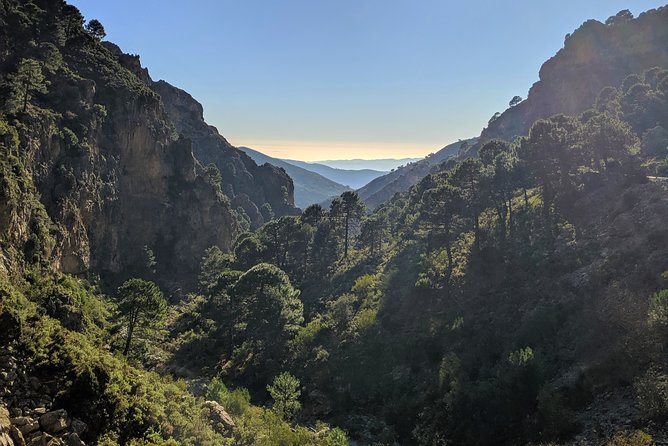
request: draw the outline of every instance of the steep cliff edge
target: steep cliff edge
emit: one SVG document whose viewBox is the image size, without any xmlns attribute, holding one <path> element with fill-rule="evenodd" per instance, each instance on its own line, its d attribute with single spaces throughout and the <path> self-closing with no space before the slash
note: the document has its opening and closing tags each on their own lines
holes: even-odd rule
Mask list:
<svg viewBox="0 0 668 446">
<path fill-rule="evenodd" d="M 283 172 L 271 166 L 260 166 L 232 147 L 201 119 L 201 106 L 195 102 L 183 101 L 196 115 L 176 113 L 175 98 L 167 94 L 167 83 L 159 83 L 167 104 L 147 86 L 153 83 L 136 56 L 126 55 L 85 32 L 80 11 L 60 0 L 2 0 L 0 10 L 0 72 L 3 98 L 9 98 L 0 107 L 0 143 L 2 154 L 0 219 L 5 223 L 0 230 L 0 270 L 17 269 L 22 261 L 47 263 L 68 274 L 99 274 L 112 284 L 132 274 L 149 274 L 170 288 L 178 283 L 189 286 L 205 248 L 215 245 L 228 250 L 240 224 L 237 208 L 242 207 L 257 226 L 263 220 L 257 209 L 266 202 L 279 214 L 294 212 L 291 181 Z M 16 80 L 23 72 L 44 85 L 24 95 Z M 198 161 L 192 151 L 203 156 L 204 163 L 215 162 L 222 174 L 222 182 Z"/>
</svg>

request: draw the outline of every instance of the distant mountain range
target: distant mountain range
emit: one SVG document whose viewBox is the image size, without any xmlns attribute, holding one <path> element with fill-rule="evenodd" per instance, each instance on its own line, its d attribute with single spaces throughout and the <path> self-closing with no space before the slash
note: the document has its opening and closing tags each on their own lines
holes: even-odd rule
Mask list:
<svg viewBox="0 0 668 446">
<path fill-rule="evenodd" d="M 328 166 L 333 168 L 351 170 L 357 170 L 368 169 L 386 172 L 412 162 L 421 160 L 423 158 L 403 158 L 401 159 L 379 159 L 369 160 L 361 159 L 339 160 L 331 160 L 315 161 L 314 163 Z"/>
<path fill-rule="evenodd" d="M 354 189 L 358 189 L 373 180 L 388 173 L 388 171 L 384 171 L 368 169 L 350 169 L 334 168 L 324 164 L 300 161 L 296 160 L 282 160 L 291 164 L 319 174 L 331 180 Z"/>
<path fill-rule="evenodd" d="M 238 147 L 260 166 L 267 163 L 283 169 L 293 180 L 295 205 L 303 209 L 312 204 L 317 203 L 325 205 L 334 197 L 348 190 L 356 190 L 371 210 L 375 208 L 398 192 L 404 192 L 429 173 L 432 167 L 457 154 L 462 146 L 476 144 L 477 137 L 465 140 L 461 140 L 423 158 L 384 159 L 372 160 L 328 160 L 320 162 L 308 162 L 296 160 L 275 158 L 248 147 Z M 384 171 L 364 168 L 360 166 L 382 166 L 392 171 Z M 344 168 L 331 166 L 349 166 Z"/>
<path fill-rule="evenodd" d="M 293 179 L 294 187 L 294 191 L 295 205 L 303 209 L 311 204 L 324 202 L 334 196 L 338 196 L 344 192 L 353 189 L 349 187 L 334 181 L 314 171 L 300 167 L 280 159 L 271 157 L 251 148 L 245 147 L 239 147 L 239 150 L 243 151 L 254 161 L 259 165 L 267 163 L 283 169 Z"/>
</svg>

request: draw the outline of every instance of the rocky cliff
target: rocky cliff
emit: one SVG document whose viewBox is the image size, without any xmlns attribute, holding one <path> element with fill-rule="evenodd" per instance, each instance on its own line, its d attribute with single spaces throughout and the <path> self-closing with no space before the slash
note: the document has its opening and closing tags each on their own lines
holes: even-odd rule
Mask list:
<svg viewBox="0 0 668 446">
<path fill-rule="evenodd" d="M 627 76 L 657 66 L 668 67 L 668 6 L 641 13 L 635 20 L 624 13 L 609 19 L 606 24 L 591 19 L 565 38 L 564 47 L 541 67 L 539 80 L 531 88 L 527 99 L 519 104 L 508 109 L 482 131 L 480 141 L 484 142 L 494 138 L 512 140 L 515 136 L 526 134 L 533 123 L 539 119 L 558 114 L 576 115 L 591 107 L 599 92 L 606 86 L 619 86 Z"/>
<path fill-rule="evenodd" d="M 242 195 L 250 199 L 237 200 L 253 222 L 263 220 L 257 209 L 265 203 L 269 204 L 276 215 L 286 215 L 295 214 L 293 181 L 284 170 L 270 164 L 257 165 L 247 154 L 231 145 L 224 137 L 220 135 L 215 127 L 207 124 L 203 117 L 203 106 L 188 93 L 161 80 L 151 84 L 151 88 L 159 94 L 165 106 L 166 113 L 175 126 L 177 131 L 193 142 L 193 151 L 197 159 L 204 164 L 214 164 L 221 172 L 224 192 L 232 198 Z"/>
<path fill-rule="evenodd" d="M 1 0 L 0 5 L 0 75 L 3 80 L 2 97 L 11 99 L 0 106 L 0 145 L 3 153 L 2 164 L 0 218 L 3 222 L 0 247 L 0 269 L 15 269 L 22 259 L 46 262 L 65 272 L 77 274 L 98 273 L 113 283 L 132 274 L 149 274 L 169 286 L 193 278 L 204 250 L 213 245 L 228 250 L 241 220 L 237 208 L 242 207 L 255 225 L 263 223 L 257 208 L 268 202 L 277 214 L 294 212 L 291 181 L 283 172 L 271 166 L 258 166 L 203 122 L 201 106 L 188 95 L 161 81 L 156 88 L 163 96 L 148 88 L 153 83 L 136 56 L 126 55 L 113 45 L 103 44 L 83 29 L 83 19 L 77 9 L 60 0 Z M 34 62 L 44 79 L 45 92 L 35 91 L 25 107 L 12 107 L 11 98 L 22 92 L 11 81 Z M 198 153 L 205 163 L 214 162 L 222 173 L 222 182 L 196 159 Z"/>
<path fill-rule="evenodd" d="M 468 149 L 458 155 L 463 158 L 475 154 L 478 148 L 487 141 L 497 138 L 512 141 L 516 136 L 525 135 L 535 121 L 558 114 L 577 115 L 591 107 L 600 91 L 607 86 L 619 86 L 626 77 L 656 66 L 668 68 L 668 6 L 641 13 L 636 19 L 622 13 L 608 20 L 606 24 L 593 20 L 588 21 L 570 35 L 566 36 L 564 47 L 541 67 L 538 81 L 531 88 L 527 99 L 515 106 L 509 108 L 483 129 L 477 143 L 472 141 Z M 440 157 L 427 164 L 429 158 L 406 166 L 371 182 L 358 191 L 369 207 L 374 208 L 391 198 L 396 192 L 404 192 L 430 172 L 430 167 L 443 161 L 447 157 Z M 450 145 L 436 154 L 446 151 L 450 155 L 456 155 L 457 151 L 447 150 Z"/>
</svg>

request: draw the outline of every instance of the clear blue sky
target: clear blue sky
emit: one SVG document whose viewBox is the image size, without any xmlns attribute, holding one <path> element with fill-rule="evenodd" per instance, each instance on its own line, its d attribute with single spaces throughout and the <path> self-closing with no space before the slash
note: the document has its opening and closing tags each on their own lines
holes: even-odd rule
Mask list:
<svg viewBox="0 0 668 446">
<path fill-rule="evenodd" d="M 525 97 L 530 86 L 537 80 L 540 65 L 562 47 L 564 36 L 590 17 L 601 21 L 627 7 L 635 14 L 662 5 L 661 1 L 642 0 L 564 0 L 551 2 L 532 0 L 485 1 L 407 0 L 71 0 L 88 19 L 98 18 L 106 28 L 108 39 L 120 45 L 125 52 L 140 54 L 154 79 L 163 79 L 189 92 L 204 105 L 206 119 L 235 145 L 247 145 L 279 157 L 309 160 L 422 156 L 458 139 L 477 135 L 493 113 L 505 109 L 510 98 L 517 94 Z"/>
</svg>

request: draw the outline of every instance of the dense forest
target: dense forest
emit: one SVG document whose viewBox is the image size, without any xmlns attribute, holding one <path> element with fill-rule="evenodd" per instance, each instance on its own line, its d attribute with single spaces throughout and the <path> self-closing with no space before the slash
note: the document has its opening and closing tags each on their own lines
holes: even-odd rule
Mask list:
<svg viewBox="0 0 668 446">
<path fill-rule="evenodd" d="M 434 166 L 416 184 L 369 211 L 357 192 L 347 190 L 327 207 L 312 205 L 300 212 L 294 206 L 292 181 L 282 169 L 256 164 L 203 122 L 201 107 L 189 95 L 161 81 L 154 83 L 137 59 L 107 42 L 101 22 L 85 22 L 78 10 L 60 0 L 0 0 L 0 347 L 0 445 L 391 445 L 586 444 L 647 446 L 668 441 L 668 226 L 668 65 L 638 55 L 666 51 L 666 40 L 654 39 L 651 48 L 635 48 L 638 70 L 599 90 L 583 111 L 525 121 L 528 105 L 516 104 L 490 122 L 480 139 Z M 633 18 L 626 10 L 595 26 L 615 30 L 644 25 L 649 35 L 666 35 L 666 7 Z M 483 137 L 499 130 L 520 129 L 507 139 Z M 577 46 L 578 31 L 566 43 Z"/>
</svg>

